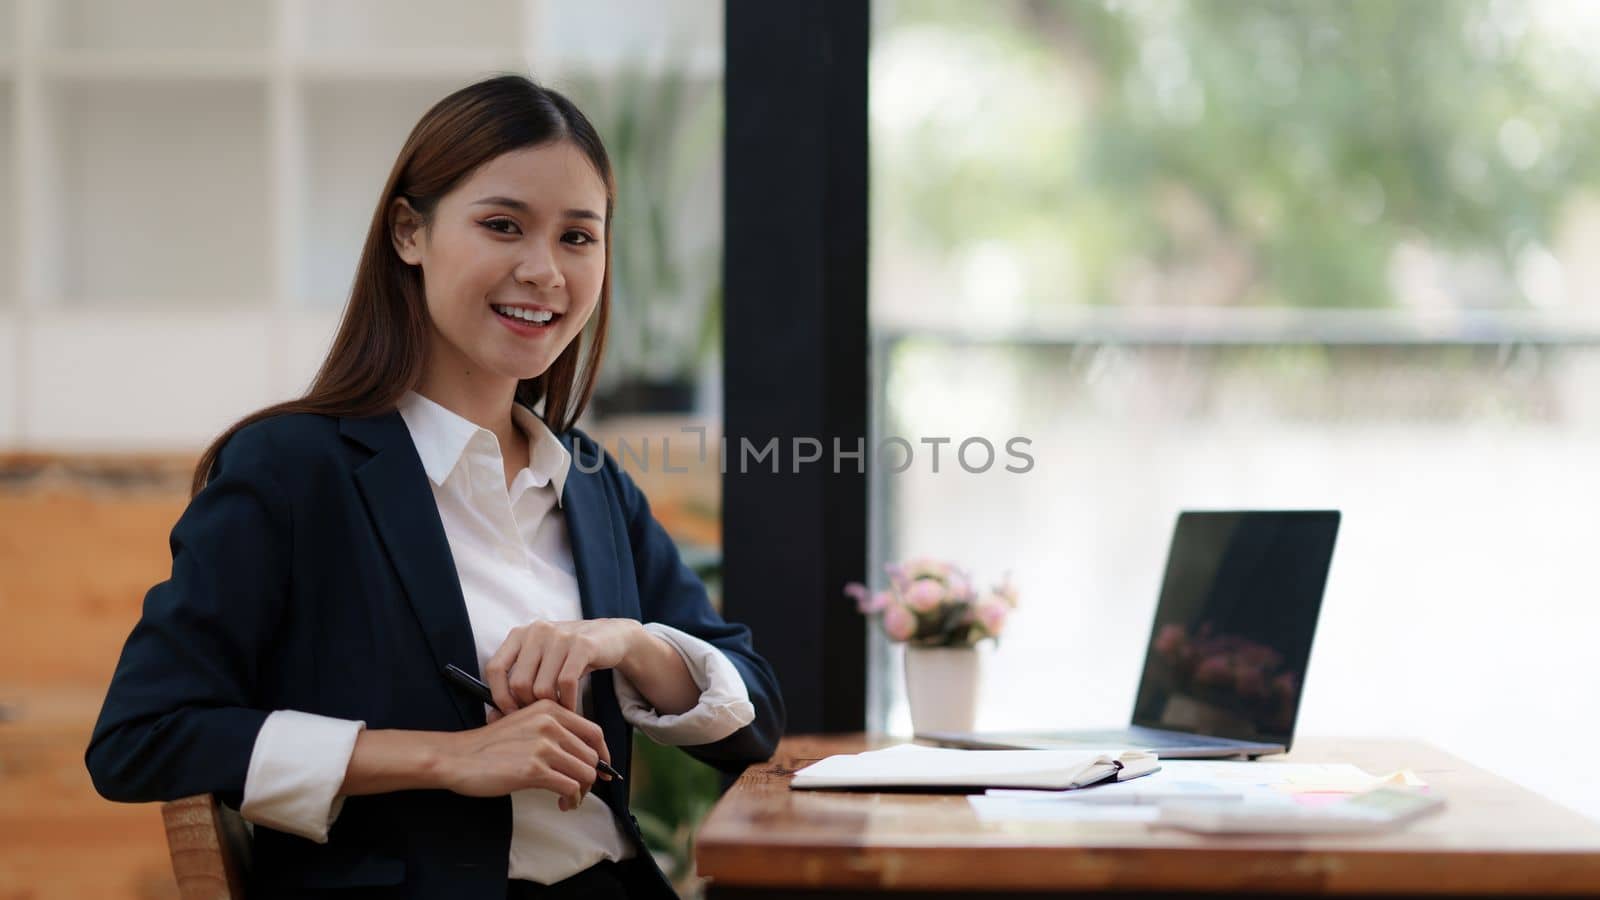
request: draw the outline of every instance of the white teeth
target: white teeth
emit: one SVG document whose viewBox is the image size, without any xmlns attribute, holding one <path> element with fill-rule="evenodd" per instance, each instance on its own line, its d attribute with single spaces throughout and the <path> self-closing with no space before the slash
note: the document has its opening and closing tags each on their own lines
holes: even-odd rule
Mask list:
<svg viewBox="0 0 1600 900">
<path fill-rule="evenodd" d="M 540 324 L 549 322 L 554 316 L 553 312 L 543 310 L 537 311 L 505 306 L 493 306 L 492 308 L 500 314 Z"/>
</svg>

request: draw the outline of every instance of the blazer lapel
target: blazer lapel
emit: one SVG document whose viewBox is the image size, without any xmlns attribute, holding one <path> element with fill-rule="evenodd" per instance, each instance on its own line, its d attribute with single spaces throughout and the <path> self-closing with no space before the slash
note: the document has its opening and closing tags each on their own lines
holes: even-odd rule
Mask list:
<svg viewBox="0 0 1600 900">
<path fill-rule="evenodd" d="M 618 556 L 613 536 L 610 507 L 597 468 L 600 462 L 591 455 L 580 460 L 581 450 L 568 431 L 559 438 L 573 456 L 573 463 L 563 489 L 562 505 L 571 542 L 583 616 L 589 619 L 613 616 L 620 610 Z"/>
<path fill-rule="evenodd" d="M 478 672 L 476 648 L 457 572 L 429 481 L 405 423 L 397 410 L 375 417 L 341 419 L 341 430 L 376 453 L 354 471 L 357 484 L 429 644 L 436 674 L 443 681 L 443 667 L 450 662 L 471 672 Z M 483 706 L 452 687 L 446 689 L 465 726 L 476 727 L 486 723 Z"/>
<path fill-rule="evenodd" d="M 600 460 L 591 454 L 586 454 L 568 431 L 558 437 L 574 458 L 564 488 L 562 506 L 572 547 L 583 615 L 586 619 L 609 617 L 621 612 L 619 557 L 612 525 L 612 511 L 599 470 Z M 630 765 L 631 748 L 627 743 L 627 730 L 613 686 L 613 671 L 608 670 L 591 673 L 590 692 L 596 722 L 601 725 L 615 765 L 625 771 Z M 596 781 L 592 791 L 613 810 L 625 831 L 634 836 L 642 853 L 646 851 L 628 810 L 628 788 L 622 782 Z"/>
</svg>

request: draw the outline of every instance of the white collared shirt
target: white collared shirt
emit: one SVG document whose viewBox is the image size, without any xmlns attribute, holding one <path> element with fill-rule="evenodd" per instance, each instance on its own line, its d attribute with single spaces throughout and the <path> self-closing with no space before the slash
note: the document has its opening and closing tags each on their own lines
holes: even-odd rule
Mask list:
<svg viewBox="0 0 1600 900">
<path fill-rule="evenodd" d="M 407 392 L 398 405 L 431 484 L 464 595 L 481 672 L 513 628 L 541 619 L 564 621 L 583 618 L 565 515 L 557 513 L 571 462 L 570 452 L 529 408 L 513 403 L 513 419 L 530 441 L 529 461 L 506 490 L 502 451 L 494 434 L 415 392 Z M 268 716 L 253 746 L 240 812 L 245 819 L 323 843 L 345 800 L 338 793 L 363 722 L 278 709 Z M 509 876 L 550 884 L 605 859 L 624 859 L 635 852 L 606 805 L 592 796 L 572 811 L 559 811 L 557 794 L 540 789 L 512 792 L 513 822 Z M 698 705 L 678 715 L 658 715 L 620 671 L 613 670 L 613 682 L 625 720 L 661 744 L 696 745 L 725 738 L 755 718 L 746 687 L 732 663 L 712 644 L 660 623 L 645 623 L 645 629 L 677 648 L 702 693 Z M 592 716 L 588 675 L 581 680 L 581 709 Z"/>
</svg>

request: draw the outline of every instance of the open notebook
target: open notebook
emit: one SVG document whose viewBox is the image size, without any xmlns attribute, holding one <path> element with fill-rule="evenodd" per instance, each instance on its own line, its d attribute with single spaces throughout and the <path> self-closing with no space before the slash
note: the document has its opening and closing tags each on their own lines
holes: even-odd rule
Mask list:
<svg viewBox="0 0 1600 900">
<path fill-rule="evenodd" d="M 981 790 L 989 788 L 1073 789 L 1111 780 L 1127 780 L 1159 769 L 1158 757 L 1152 751 L 1120 748 L 1097 750 L 972 750 L 933 748 L 907 744 L 880 750 L 827 757 L 798 771 L 789 784 L 792 789 L 823 789 L 854 788 L 871 790 L 904 789 L 943 791 Z"/>
</svg>

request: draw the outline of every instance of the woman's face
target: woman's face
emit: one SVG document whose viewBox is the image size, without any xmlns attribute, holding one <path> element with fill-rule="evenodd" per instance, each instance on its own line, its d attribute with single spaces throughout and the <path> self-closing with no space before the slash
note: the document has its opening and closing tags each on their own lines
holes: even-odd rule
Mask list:
<svg viewBox="0 0 1600 900">
<path fill-rule="evenodd" d="M 397 201 L 395 244 L 402 260 L 421 267 L 428 309 L 435 328 L 428 366 L 446 366 L 474 380 L 528 379 L 543 374 L 580 332 L 597 306 L 605 271 L 605 186 L 593 165 L 577 146 L 566 140 L 505 153 L 480 167 L 438 202 L 430 221 L 422 226 L 403 200 Z"/>
</svg>

